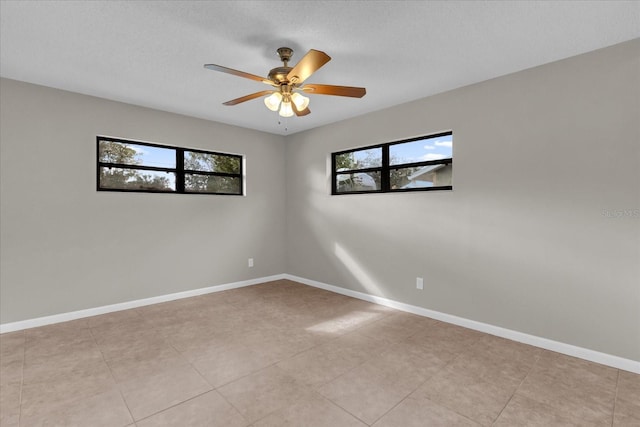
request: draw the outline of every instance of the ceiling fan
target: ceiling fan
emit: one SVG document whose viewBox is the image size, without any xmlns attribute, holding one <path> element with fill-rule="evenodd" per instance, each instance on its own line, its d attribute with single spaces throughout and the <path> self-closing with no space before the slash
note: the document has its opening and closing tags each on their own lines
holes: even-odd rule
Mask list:
<svg viewBox="0 0 640 427">
<path fill-rule="evenodd" d="M 286 117 L 297 116 L 304 116 L 310 113 L 309 106 L 309 99 L 301 93 L 324 95 L 342 96 L 360 98 L 366 94 L 366 88 L 317 84 L 304 84 L 307 78 L 332 59 L 324 52 L 312 49 L 293 67 L 287 65 L 294 51 L 287 47 L 282 47 L 276 50 L 284 66 L 272 68 L 266 78 L 214 64 L 205 64 L 205 68 L 238 76 L 261 82 L 271 86 L 275 89 L 261 91 L 222 103 L 228 106 L 236 105 L 259 97 L 266 96 L 264 100 L 266 107 L 273 111 L 279 111 L 280 116 Z"/>
</svg>

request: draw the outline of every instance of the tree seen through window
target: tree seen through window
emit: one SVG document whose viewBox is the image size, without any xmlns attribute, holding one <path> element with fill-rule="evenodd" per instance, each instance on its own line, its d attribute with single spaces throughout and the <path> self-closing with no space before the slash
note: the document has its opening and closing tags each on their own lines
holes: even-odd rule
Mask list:
<svg viewBox="0 0 640 427">
<path fill-rule="evenodd" d="M 190 193 L 243 195 L 242 156 L 181 148 L 102 137 L 98 137 L 98 190 Z"/>
</svg>

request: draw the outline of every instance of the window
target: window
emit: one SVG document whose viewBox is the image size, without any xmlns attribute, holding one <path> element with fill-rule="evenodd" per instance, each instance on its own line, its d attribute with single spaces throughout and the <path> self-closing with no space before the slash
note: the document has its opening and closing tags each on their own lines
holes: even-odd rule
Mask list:
<svg viewBox="0 0 640 427">
<path fill-rule="evenodd" d="M 243 195 L 243 185 L 242 156 L 153 144 L 98 136 L 97 141 L 97 191 L 120 191 L 209 194 Z"/>
<path fill-rule="evenodd" d="M 452 132 L 438 134 L 334 153 L 332 155 L 332 194 L 336 195 L 341 194 L 437 190 L 452 190 L 452 147 L 453 139 Z"/>
</svg>

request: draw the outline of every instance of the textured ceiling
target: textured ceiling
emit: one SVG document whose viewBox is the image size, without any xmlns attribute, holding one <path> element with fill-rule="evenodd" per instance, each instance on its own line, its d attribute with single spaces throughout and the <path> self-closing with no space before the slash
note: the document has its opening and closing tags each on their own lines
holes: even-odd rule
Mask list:
<svg viewBox="0 0 640 427">
<path fill-rule="evenodd" d="M 278 134 L 290 134 L 409 101 L 640 37 L 640 1 L 369 1 L 210 1 L 4 1 L 0 2 L 0 76 Z M 366 87 L 367 95 L 361 99 L 311 95 L 311 115 L 280 120 L 278 114 L 267 110 L 260 98 L 229 108 L 221 102 L 269 88 L 261 83 L 204 69 L 204 63 L 215 63 L 266 77 L 269 69 L 281 65 L 275 50 L 283 45 L 294 49 L 293 65 L 311 48 L 327 52 L 333 59 L 306 82 Z"/>
</svg>

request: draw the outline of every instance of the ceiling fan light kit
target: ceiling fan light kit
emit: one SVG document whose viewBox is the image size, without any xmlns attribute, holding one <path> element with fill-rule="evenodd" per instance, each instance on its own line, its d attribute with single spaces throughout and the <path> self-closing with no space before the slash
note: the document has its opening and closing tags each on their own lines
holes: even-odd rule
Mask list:
<svg viewBox="0 0 640 427">
<path fill-rule="evenodd" d="M 292 101 L 296 106 L 298 110 L 303 110 L 307 108 L 310 102 L 309 98 L 304 96 L 297 92 L 296 92 L 291 95 L 291 99 Z"/>
<path fill-rule="evenodd" d="M 287 66 L 294 51 L 286 47 L 282 47 L 276 50 L 284 66 L 271 69 L 266 78 L 214 64 L 206 64 L 204 68 L 254 80 L 271 86 L 276 89 L 261 91 L 222 103 L 228 106 L 236 105 L 243 102 L 265 96 L 264 101 L 266 107 L 273 112 L 278 111 L 281 117 L 302 116 L 309 114 L 309 98 L 299 92 L 305 92 L 320 95 L 328 95 L 361 98 L 366 94 L 366 89 L 358 87 L 340 86 L 317 84 L 310 84 L 304 85 L 305 80 L 331 59 L 326 53 L 312 49 L 293 67 Z"/>
<path fill-rule="evenodd" d="M 285 117 L 290 117 L 294 115 L 294 113 L 291 102 L 282 102 L 281 107 L 279 113 L 280 116 Z"/>
<path fill-rule="evenodd" d="M 303 111 L 309 106 L 309 98 L 304 96 L 297 92 L 291 93 L 290 88 L 284 86 L 280 86 L 280 91 L 275 91 L 270 95 L 264 98 L 264 102 L 268 109 L 272 111 L 279 111 L 279 115 L 283 117 L 290 117 L 294 115 L 294 111 L 291 105 L 293 103 L 296 107 L 296 111 Z"/>
<path fill-rule="evenodd" d="M 274 92 L 269 96 L 265 98 L 264 97 L 264 102 L 268 109 L 272 111 L 278 111 L 278 108 L 282 99 L 282 95 L 278 92 Z"/>
</svg>

